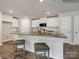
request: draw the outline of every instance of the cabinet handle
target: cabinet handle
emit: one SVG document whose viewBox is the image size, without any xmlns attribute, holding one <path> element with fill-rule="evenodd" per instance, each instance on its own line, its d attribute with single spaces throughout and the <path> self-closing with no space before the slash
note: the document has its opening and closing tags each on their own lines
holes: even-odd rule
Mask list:
<svg viewBox="0 0 79 59">
<path fill-rule="evenodd" d="M 77 34 L 79 32 L 74 32 Z"/>
</svg>

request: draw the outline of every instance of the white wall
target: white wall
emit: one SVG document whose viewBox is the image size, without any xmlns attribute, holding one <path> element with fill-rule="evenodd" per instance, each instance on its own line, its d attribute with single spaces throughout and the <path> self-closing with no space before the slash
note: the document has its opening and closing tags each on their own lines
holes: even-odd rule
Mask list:
<svg viewBox="0 0 79 59">
<path fill-rule="evenodd" d="M 2 45 L 2 12 L 0 10 L 0 45 Z"/>
<path fill-rule="evenodd" d="M 63 41 L 66 43 L 71 43 L 72 42 L 71 37 L 71 32 L 72 34 L 71 27 L 71 16 L 60 16 L 59 20 L 60 22 L 59 28 L 60 30 L 59 31 L 68 37 L 67 38 L 66 40 Z"/>
<path fill-rule="evenodd" d="M 20 19 L 20 32 L 25 32 L 30 33 L 31 31 L 31 20 L 27 18 L 25 19 Z"/>
</svg>

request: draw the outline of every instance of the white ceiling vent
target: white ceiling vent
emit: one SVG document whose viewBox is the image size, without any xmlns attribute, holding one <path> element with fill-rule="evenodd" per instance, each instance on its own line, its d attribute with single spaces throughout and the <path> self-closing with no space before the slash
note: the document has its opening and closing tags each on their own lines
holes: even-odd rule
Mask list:
<svg viewBox="0 0 79 59">
<path fill-rule="evenodd" d="M 63 0 L 64 3 L 79 3 L 79 0 Z"/>
</svg>

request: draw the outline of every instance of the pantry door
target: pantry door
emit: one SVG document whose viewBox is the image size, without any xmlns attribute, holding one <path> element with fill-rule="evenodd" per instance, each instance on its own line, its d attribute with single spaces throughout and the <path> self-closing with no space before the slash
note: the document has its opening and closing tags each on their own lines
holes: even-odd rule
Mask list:
<svg viewBox="0 0 79 59">
<path fill-rule="evenodd" d="M 2 24 L 2 37 L 3 39 L 2 40 L 3 42 L 6 41 L 13 39 L 12 38 L 11 32 L 12 24 L 13 23 L 9 22 L 3 21 Z"/>
<path fill-rule="evenodd" d="M 75 16 L 74 17 L 74 43 L 79 44 L 79 15 Z"/>
</svg>

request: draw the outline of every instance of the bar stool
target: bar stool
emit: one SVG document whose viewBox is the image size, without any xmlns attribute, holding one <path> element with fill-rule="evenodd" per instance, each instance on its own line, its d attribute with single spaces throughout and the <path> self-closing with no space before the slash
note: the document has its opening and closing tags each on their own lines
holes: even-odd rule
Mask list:
<svg viewBox="0 0 79 59">
<path fill-rule="evenodd" d="M 44 56 L 47 55 L 45 53 L 48 52 L 48 59 L 49 59 L 49 53 L 50 49 L 46 43 L 36 43 L 34 44 L 35 54 L 35 59 L 36 59 L 37 55 L 36 56 L 37 52 L 44 52 Z"/>
</svg>

